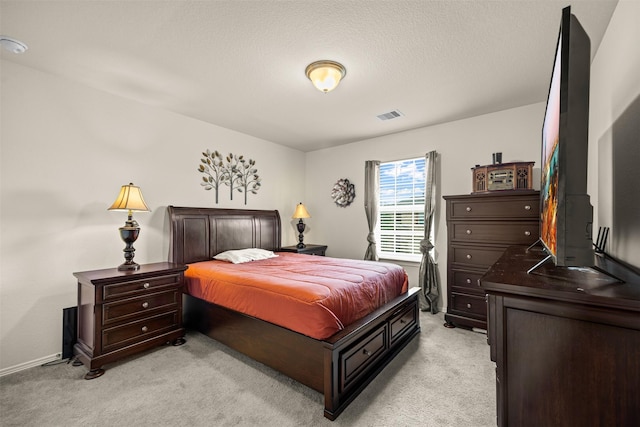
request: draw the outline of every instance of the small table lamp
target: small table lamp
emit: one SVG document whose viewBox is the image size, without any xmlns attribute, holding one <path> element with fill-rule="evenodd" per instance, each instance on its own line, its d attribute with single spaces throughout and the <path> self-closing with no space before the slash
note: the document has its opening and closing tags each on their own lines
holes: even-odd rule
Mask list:
<svg viewBox="0 0 640 427">
<path fill-rule="evenodd" d="M 294 219 L 299 219 L 299 222 L 297 224 L 297 229 L 299 232 L 299 243 L 297 244 L 297 248 L 304 248 L 307 246 L 303 242 L 303 233 L 305 229 L 306 225 L 303 221 L 303 218 L 310 218 L 310 215 L 303 204 L 299 203 L 296 207 L 295 211 L 292 217 Z"/>
<path fill-rule="evenodd" d="M 128 218 L 124 226 L 119 228 L 121 238 L 126 244 L 124 251 L 125 262 L 118 267 L 118 270 L 124 271 L 129 270 L 137 270 L 141 266 L 133 261 L 135 250 L 132 244 L 137 240 L 140 230 L 138 223 L 132 217 L 133 211 L 148 212 L 150 211 L 143 198 L 140 188 L 131 183 L 128 185 L 123 185 L 116 200 L 108 210 L 128 211 Z"/>
</svg>

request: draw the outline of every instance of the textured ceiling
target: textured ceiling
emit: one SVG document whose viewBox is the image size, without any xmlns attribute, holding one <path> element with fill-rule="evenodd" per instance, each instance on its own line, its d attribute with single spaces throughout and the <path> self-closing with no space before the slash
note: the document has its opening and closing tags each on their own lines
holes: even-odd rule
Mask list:
<svg viewBox="0 0 640 427">
<path fill-rule="evenodd" d="M 546 96 L 562 9 L 567 0 L 457 1 L 300 0 L 212 1 L 64 1 L 0 1 L 0 33 L 21 40 L 30 47 L 26 54 L 16 55 L 3 51 L 2 58 L 53 74 L 114 94 L 304 151 L 310 151 L 410 129 L 451 121 L 543 101 Z M 591 38 L 594 55 L 618 0 L 574 0 L 571 7 Z M 318 59 L 336 60 L 347 67 L 347 76 L 337 89 L 327 95 L 315 90 L 304 74 L 305 66 Z M 404 116 L 383 122 L 375 116 L 397 108 Z"/>
</svg>

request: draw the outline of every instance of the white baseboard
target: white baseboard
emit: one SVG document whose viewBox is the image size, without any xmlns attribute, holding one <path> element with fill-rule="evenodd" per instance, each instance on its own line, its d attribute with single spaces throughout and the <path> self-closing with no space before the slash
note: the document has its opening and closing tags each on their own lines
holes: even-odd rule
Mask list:
<svg viewBox="0 0 640 427">
<path fill-rule="evenodd" d="M 32 361 L 26 362 L 6 368 L 0 369 L 0 377 L 11 374 L 34 367 L 47 363 L 61 359 L 61 353 L 57 353 L 52 355 L 43 357 Z"/>
</svg>

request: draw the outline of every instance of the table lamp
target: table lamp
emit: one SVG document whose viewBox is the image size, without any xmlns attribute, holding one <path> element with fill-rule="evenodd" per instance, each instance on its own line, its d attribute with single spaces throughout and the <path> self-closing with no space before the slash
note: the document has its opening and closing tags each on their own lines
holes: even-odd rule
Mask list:
<svg viewBox="0 0 640 427">
<path fill-rule="evenodd" d="M 132 217 L 133 211 L 146 212 L 150 211 L 143 198 L 140 188 L 131 183 L 128 185 L 123 185 L 116 200 L 108 210 L 124 211 L 128 211 L 128 218 L 124 226 L 119 228 L 121 238 L 125 243 L 124 254 L 125 262 L 118 267 L 119 271 L 138 270 L 140 266 L 133 261 L 135 251 L 133 244 L 139 236 L 140 228 L 136 220 Z"/>
<path fill-rule="evenodd" d="M 303 242 L 303 237 L 304 239 L 303 233 L 306 227 L 305 223 L 303 222 L 303 218 L 309 218 L 311 217 L 304 205 L 300 202 L 296 207 L 295 211 L 292 217 L 294 219 L 299 219 L 299 222 L 297 224 L 297 229 L 299 232 L 299 243 L 297 244 L 297 248 L 304 248 L 307 246 Z"/>
</svg>

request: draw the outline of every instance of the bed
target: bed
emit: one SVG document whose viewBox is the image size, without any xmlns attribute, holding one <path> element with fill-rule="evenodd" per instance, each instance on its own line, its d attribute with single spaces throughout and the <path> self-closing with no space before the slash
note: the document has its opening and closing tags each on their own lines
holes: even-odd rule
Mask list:
<svg viewBox="0 0 640 427">
<path fill-rule="evenodd" d="M 185 327 L 198 331 L 259 362 L 276 370 L 324 395 L 324 416 L 333 421 L 373 379 L 420 331 L 417 288 L 412 288 L 354 322 L 341 326 L 338 331 L 323 339 L 318 339 L 259 318 L 209 302 L 185 293 L 183 301 Z M 196 266 L 227 250 L 247 248 L 259 248 L 277 252 L 281 245 L 281 223 L 278 211 L 179 207 L 169 206 L 170 238 L 169 261 Z M 311 255 L 296 255 L 300 257 L 311 257 Z"/>
</svg>

